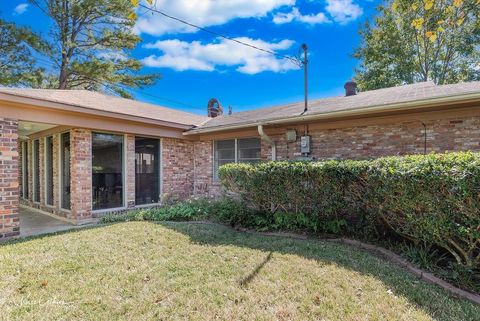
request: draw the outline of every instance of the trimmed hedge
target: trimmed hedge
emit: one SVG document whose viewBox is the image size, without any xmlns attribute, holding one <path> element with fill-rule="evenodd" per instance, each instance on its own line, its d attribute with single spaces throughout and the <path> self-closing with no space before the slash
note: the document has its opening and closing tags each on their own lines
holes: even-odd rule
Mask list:
<svg viewBox="0 0 480 321">
<path fill-rule="evenodd" d="M 374 233 L 381 234 L 391 230 L 414 242 L 423 242 L 441 247 L 453 255 L 458 263 L 471 268 L 480 268 L 480 153 L 459 153 L 435 154 L 423 156 L 389 157 L 367 161 L 273 162 L 257 164 L 227 164 L 220 168 L 220 178 L 224 187 L 258 212 L 262 219 L 277 223 L 279 219 L 298 223 L 302 226 L 315 231 L 356 234 L 361 233 Z"/>
</svg>

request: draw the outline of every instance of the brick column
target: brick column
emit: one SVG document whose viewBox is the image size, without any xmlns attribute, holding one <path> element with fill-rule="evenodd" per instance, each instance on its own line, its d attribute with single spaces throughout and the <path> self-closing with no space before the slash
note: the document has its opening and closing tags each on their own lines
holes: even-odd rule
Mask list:
<svg viewBox="0 0 480 321">
<path fill-rule="evenodd" d="M 16 236 L 20 234 L 19 213 L 18 214 L 19 201 L 18 178 L 19 174 L 18 153 L 18 120 L 0 118 L 0 238 Z"/>
<path fill-rule="evenodd" d="M 126 135 L 126 167 L 125 171 L 126 175 L 126 203 L 128 208 L 134 208 L 136 203 L 135 194 L 135 135 Z"/>
<path fill-rule="evenodd" d="M 70 162 L 71 176 L 71 218 L 79 221 L 91 218 L 92 216 L 92 170 L 91 165 L 92 159 L 91 144 L 92 138 L 90 130 L 80 129 L 72 129 L 70 132 L 71 156 Z"/>
<path fill-rule="evenodd" d="M 171 198 L 176 200 L 181 199 L 185 199 L 191 197 L 193 193 L 193 183 L 194 177 L 193 172 L 193 142 L 183 140 L 168 138 L 164 138 L 162 141 L 162 164 L 163 178 L 162 187 L 163 197 Z"/>
<path fill-rule="evenodd" d="M 219 181 L 214 181 L 213 176 L 213 141 L 201 141 L 194 143 L 194 190 L 193 194 L 197 197 L 214 197 L 219 196 L 223 193 Z"/>
</svg>

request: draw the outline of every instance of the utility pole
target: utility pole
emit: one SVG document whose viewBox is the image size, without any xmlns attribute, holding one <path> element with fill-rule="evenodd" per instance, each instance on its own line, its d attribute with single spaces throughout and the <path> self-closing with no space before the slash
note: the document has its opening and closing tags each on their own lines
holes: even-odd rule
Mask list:
<svg viewBox="0 0 480 321">
<path fill-rule="evenodd" d="M 303 113 L 306 113 L 308 110 L 308 48 L 306 44 L 302 44 L 302 49 L 304 53 L 304 58 L 302 62 L 304 70 L 304 97 L 305 101 L 304 102 L 305 104 Z"/>
</svg>

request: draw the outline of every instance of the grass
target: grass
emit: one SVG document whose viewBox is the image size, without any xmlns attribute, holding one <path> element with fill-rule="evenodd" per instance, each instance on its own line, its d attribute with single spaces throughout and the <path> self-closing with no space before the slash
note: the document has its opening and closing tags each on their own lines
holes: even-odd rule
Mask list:
<svg viewBox="0 0 480 321">
<path fill-rule="evenodd" d="M 452 298 L 444 291 L 436 287 L 419 281 L 400 268 L 370 254 L 340 244 L 318 241 L 259 236 L 237 232 L 222 226 L 181 223 L 167 223 L 129 222 L 0 244 L 0 320 L 7 320 L 214 320 L 463 320 L 478 320 L 480 307 L 463 300 Z"/>
</svg>

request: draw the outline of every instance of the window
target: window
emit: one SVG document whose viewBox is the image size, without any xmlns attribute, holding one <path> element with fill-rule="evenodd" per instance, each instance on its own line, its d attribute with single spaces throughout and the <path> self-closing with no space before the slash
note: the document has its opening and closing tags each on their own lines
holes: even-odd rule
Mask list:
<svg viewBox="0 0 480 321">
<path fill-rule="evenodd" d="M 238 162 L 256 163 L 260 160 L 261 156 L 261 146 L 260 139 L 256 138 L 249 138 L 247 139 L 241 139 L 237 140 L 238 156 Z"/>
<path fill-rule="evenodd" d="M 28 195 L 29 191 L 28 186 L 28 173 L 29 175 L 28 168 L 28 143 L 23 141 L 22 146 L 22 195 L 21 195 L 24 199 L 28 199 Z"/>
<path fill-rule="evenodd" d="M 70 186 L 71 182 L 70 177 L 70 133 L 63 133 L 61 136 L 61 180 L 61 208 L 69 210 L 70 208 Z"/>
<path fill-rule="evenodd" d="M 123 207 L 123 174 L 124 170 L 123 161 L 123 136 L 110 134 L 96 133 L 92 133 L 92 186 L 93 208 L 95 210 Z"/>
<path fill-rule="evenodd" d="M 220 166 L 230 163 L 238 163 L 242 162 L 255 163 L 260 161 L 261 157 L 261 144 L 259 138 L 248 138 L 244 139 L 236 139 L 217 141 L 214 142 L 214 179 L 218 179 L 218 170 Z"/>
<path fill-rule="evenodd" d="M 40 202 L 40 167 L 39 140 L 35 140 L 33 143 L 33 184 L 34 182 L 33 189 L 34 193 L 33 194 L 33 201 L 36 202 Z"/>
<path fill-rule="evenodd" d="M 136 204 L 139 205 L 157 203 L 159 202 L 160 186 L 159 184 L 160 180 L 160 142 L 158 139 L 137 137 L 135 139 L 135 190 Z"/>
<path fill-rule="evenodd" d="M 219 167 L 225 164 L 229 163 L 233 163 L 236 161 L 235 150 L 236 141 L 232 140 L 214 141 L 214 178 L 218 180 L 218 173 Z"/>
<path fill-rule="evenodd" d="M 53 205 L 53 137 L 50 136 L 45 139 L 45 200 L 47 205 Z"/>
</svg>

